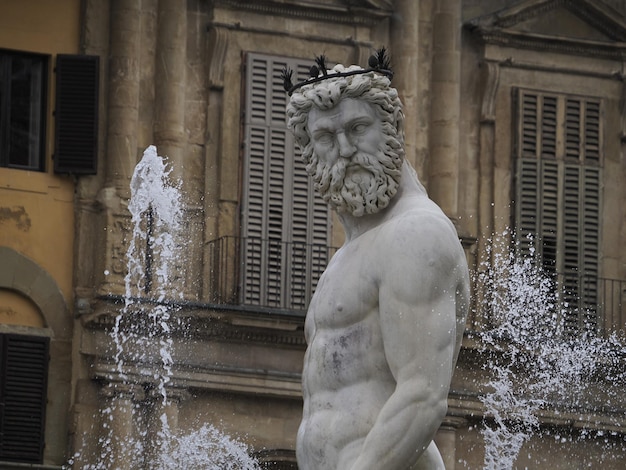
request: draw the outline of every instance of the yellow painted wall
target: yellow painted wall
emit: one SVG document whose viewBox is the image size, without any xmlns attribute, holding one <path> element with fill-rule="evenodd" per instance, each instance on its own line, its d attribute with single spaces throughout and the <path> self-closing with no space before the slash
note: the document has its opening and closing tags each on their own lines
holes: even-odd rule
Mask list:
<svg viewBox="0 0 626 470">
<path fill-rule="evenodd" d="M 0 324 L 17 325 L 41 328 L 45 327 L 46 325 L 36 305 L 27 298 L 15 292 L 0 288 Z"/>
<path fill-rule="evenodd" d="M 50 55 L 48 75 L 48 105 L 46 147 L 46 172 L 38 172 L 0 168 L 0 246 L 8 246 L 29 258 L 50 274 L 60 288 L 68 305 L 72 306 L 72 289 L 74 222 L 74 182 L 71 177 L 54 175 L 52 168 L 52 155 L 54 148 L 54 111 L 55 77 L 53 71 L 56 55 L 60 53 L 79 54 L 81 0 L 1 0 L 0 5 L 0 48 Z M 9 301 L 6 295 L 0 298 L 0 304 L 14 304 L 13 300 Z M 32 322 L 28 318 L 27 309 L 23 309 L 25 314 L 24 323 Z M 7 319 L 0 316 L 0 323 Z"/>
</svg>

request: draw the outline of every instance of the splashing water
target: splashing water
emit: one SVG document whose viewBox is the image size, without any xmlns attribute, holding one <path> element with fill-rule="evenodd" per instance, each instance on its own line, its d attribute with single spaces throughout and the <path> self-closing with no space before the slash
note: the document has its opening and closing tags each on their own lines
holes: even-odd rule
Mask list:
<svg viewBox="0 0 626 470">
<path fill-rule="evenodd" d="M 507 232 L 492 243 L 493 264 L 478 275 L 475 280 L 491 295 L 484 303 L 485 312 L 490 318 L 490 328 L 484 328 L 480 335 L 489 358 L 487 367 L 493 373 L 487 386 L 492 390 L 480 397 L 486 411 L 485 425 L 481 432 L 485 441 L 484 470 L 505 470 L 512 469 L 522 447 L 533 435 L 541 433 L 539 416 L 544 409 L 551 409 L 555 413 L 586 409 L 586 393 L 592 382 L 591 377 L 602 375 L 611 382 L 614 393 L 626 387 L 626 373 L 620 365 L 626 355 L 626 349 L 617 337 L 599 338 L 589 330 L 577 337 L 568 336 L 565 332 L 563 320 L 567 305 L 559 307 L 556 290 L 553 281 L 528 258 L 522 259 L 500 246 L 495 250 L 493 245 L 502 245 L 507 238 Z M 582 437 L 592 434 L 585 431 L 584 423 L 578 423 L 583 430 Z M 617 372 L 607 375 L 612 370 Z"/>
<path fill-rule="evenodd" d="M 97 463 L 83 467 L 88 470 L 101 470 L 118 468 L 117 462 L 123 462 L 123 468 L 150 468 L 167 469 L 193 468 L 203 470 L 259 470 L 259 464 L 248 455 L 246 446 L 208 424 L 186 435 L 179 435 L 172 430 L 166 409 L 173 406 L 168 388 L 173 376 L 173 328 L 184 331 L 186 327 L 175 320 L 173 302 L 183 296 L 173 288 L 182 277 L 181 253 L 176 241 L 181 233 L 181 216 L 183 210 L 179 185 L 168 181 L 171 170 L 152 145 L 145 150 L 142 160 L 137 164 L 131 180 L 131 197 L 128 207 L 131 217 L 131 238 L 127 253 L 124 306 L 115 319 L 111 334 L 114 361 L 118 379 L 109 385 L 111 398 L 109 405 L 101 411 L 105 437 L 100 440 L 101 451 Z M 130 419 L 137 429 L 136 437 L 116 432 L 115 415 L 118 408 L 126 411 L 126 419 Z M 159 429 L 150 431 L 151 423 L 157 423 Z"/>
</svg>

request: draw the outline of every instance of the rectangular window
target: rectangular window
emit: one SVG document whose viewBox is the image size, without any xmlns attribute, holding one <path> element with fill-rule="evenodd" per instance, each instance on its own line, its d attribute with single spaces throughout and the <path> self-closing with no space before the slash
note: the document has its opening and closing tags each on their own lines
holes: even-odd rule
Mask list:
<svg viewBox="0 0 626 470">
<path fill-rule="evenodd" d="M 45 139 L 45 119 L 47 78 L 48 72 L 47 68 L 48 60 L 47 56 L 42 55 L 0 50 L 0 166 L 5 167 L 40 171 L 44 171 Z"/>
<path fill-rule="evenodd" d="M 45 414 L 46 404 L 49 349 L 49 338 L 45 337 L 10 334 L 0 334 L 0 460 L 27 463 L 43 463 Z"/>
<path fill-rule="evenodd" d="M 286 66 L 294 70 L 296 80 L 307 78 L 311 61 L 249 53 L 246 62 L 246 91 L 244 115 L 244 171 L 240 250 L 243 261 L 240 276 L 240 302 L 244 305 L 254 305 L 301 311 L 306 309 L 314 288 L 329 259 L 330 214 L 327 205 L 315 194 L 312 180 L 307 174 L 291 133 L 286 127 L 286 107 L 288 96 L 283 87 L 281 71 Z"/>
<path fill-rule="evenodd" d="M 567 332 L 573 334 L 588 329 L 595 329 L 598 321 L 597 315 L 599 263 L 602 142 L 602 101 L 598 98 L 546 93 L 529 90 L 515 89 L 517 126 L 516 159 L 516 233 L 518 249 L 523 256 L 531 256 L 532 250 L 546 273 L 555 281 Z"/>
</svg>

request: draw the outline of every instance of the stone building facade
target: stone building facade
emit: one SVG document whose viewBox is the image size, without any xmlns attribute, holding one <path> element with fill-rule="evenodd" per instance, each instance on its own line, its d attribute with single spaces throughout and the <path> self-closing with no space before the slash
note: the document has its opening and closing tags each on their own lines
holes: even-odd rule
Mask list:
<svg viewBox="0 0 626 470">
<path fill-rule="evenodd" d="M 340 226 L 312 192 L 284 123 L 285 96 L 279 74 L 285 64 L 305 76 L 315 56 L 324 53 L 331 62 L 366 64 L 370 53 L 384 44 L 391 52 L 395 84 L 404 102 L 406 154 L 430 194 L 456 226 L 472 272 L 480 272 L 497 261 L 487 242 L 500 233 L 553 274 L 558 290 L 585 303 L 565 319 L 572 336 L 590 327 L 597 335 L 624 334 L 626 315 L 623 301 L 626 276 L 625 107 L 626 6 L 619 0 L 314 0 L 85 0 L 68 4 L 76 14 L 75 50 L 46 50 L 43 44 L 16 43 L 1 35 L 0 50 L 75 54 L 99 59 L 98 128 L 96 154 L 82 154 L 61 173 L 52 169 L 52 143 L 46 152 L 47 166 L 39 172 L 73 193 L 73 215 L 62 218 L 63 228 L 76 227 L 73 236 L 64 237 L 66 266 L 73 264 L 72 287 L 65 274 L 50 318 L 40 296 L 54 285 L 34 267 L 46 267 L 59 253 L 32 254 L 15 227 L 9 238 L 0 233 L 0 294 L 21 296 L 11 301 L 21 320 L 10 322 L 0 315 L 0 332 L 51 336 L 45 452 L 32 463 L 59 467 L 76 453 L 74 468 L 96 464 L 105 453 L 109 468 L 129 466 L 131 448 L 106 442 L 108 429 L 128 441 L 149 444 L 159 439 L 158 418 L 165 413 L 173 432 L 185 434 L 208 422 L 244 442 L 266 468 L 296 468 L 294 448 L 301 412 L 300 372 L 305 348 L 303 333 L 304 312 L 318 276 L 342 238 Z M 169 180 L 180 182 L 183 230 L 174 234 L 181 253 L 166 285 L 142 285 L 131 318 L 138 325 L 158 305 L 172 318 L 171 357 L 163 401 L 156 380 L 163 368 L 156 353 L 115 352 L 113 334 L 126 307 L 126 253 L 133 236 L 128 208 L 133 170 L 150 144 L 169 162 Z M 529 438 L 516 465 L 529 468 L 622 468 L 626 462 L 625 403 L 610 381 L 598 377 L 582 408 L 572 411 L 557 402 L 541 410 L 539 428 L 550 436 Z M 482 305 L 490 290 L 478 281 L 473 287 L 474 302 L 449 399 L 449 412 L 436 438 L 448 468 L 482 468 L 484 445 L 481 429 L 490 418 L 479 398 L 489 387 L 488 357 L 479 335 L 494 322 Z M 143 260 L 147 274 L 157 279 L 148 241 Z M 3 165 L 0 170 L 2 196 L 10 191 L 9 171 Z M 609 300 L 599 294 L 609 285 L 615 290 Z M 532 250 L 525 242 L 527 234 L 539 240 Z M 16 280 L 20 275 L 34 287 L 25 289 Z M 146 214 L 145 229 L 157 231 Z M 59 200 L 53 190 L 44 199 Z M 30 325 L 27 316 L 43 318 Z"/>
</svg>

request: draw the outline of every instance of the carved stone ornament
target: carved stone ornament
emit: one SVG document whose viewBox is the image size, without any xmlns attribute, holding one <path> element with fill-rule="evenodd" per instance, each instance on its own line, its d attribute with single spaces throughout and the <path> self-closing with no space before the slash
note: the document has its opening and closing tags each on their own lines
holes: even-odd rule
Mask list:
<svg viewBox="0 0 626 470">
<path fill-rule="evenodd" d="M 574 55 L 620 59 L 626 50 L 626 25 L 615 13 L 612 8 L 601 2 L 594 0 L 586 0 L 575 2 L 559 0 L 529 0 L 497 12 L 470 20 L 464 25 L 486 43 L 516 48 L 556 52 Z M 567 16 L 574 22 L 578 22 L 579 28 L 566 27 L 562 31 L 558 29 L 565 23 L 557 19 Z M 578 33 L 583 30 L 587 33 Z"/>
</svg>

